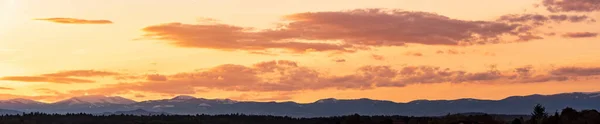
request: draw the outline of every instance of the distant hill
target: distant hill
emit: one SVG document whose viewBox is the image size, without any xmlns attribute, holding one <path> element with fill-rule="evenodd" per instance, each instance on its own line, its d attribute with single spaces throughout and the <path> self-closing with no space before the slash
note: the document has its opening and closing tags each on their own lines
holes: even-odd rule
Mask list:
<svg viewBox="0 0 600 124">
<path fill-rule="evenodd" d="M 10 109 L 26 111 L 35 111 L 39 109 L 42 109 L 46 107 L 47 103 L 40 102 L 32 100 L 27 99 L 17 98 L 18 99 L 0 100 L 0 108 Z"/>
<path fill-rule="evenodd" d="M 395 115 L 418 116 L 437 116 L 460 113 L 486 113 L 504 115 L 529 115 L 534 105 L 539 103 L 544 105 L 549 112 L 558 111 L 566 107 L 571 107 L 577 109 L 596 109 L 600 110 L 600 92 L 595 93 L 568 93 L 549 95 L 514 96 L 499 100 L 460 99 L 454 100 L 417 100 L 406 103 L 399 103 L 388 101 L 365 99 L 342 100 L 329 98 L 310 103 L 280 102 L 261 102 L 239 101 L 224 99 L 209 99 L 197 98 L 190 96 L 178 96 L 171 99 L 153 100 L 137 102 L 120 97 L 93 96 L 92 98 L 77 97 L 55 103 L 42 103 L 26 100 L 18 100 L 23 102 L 0 102 L 0 108 L 29 112 L 36 111 L 51 113 L 77 113 L 81 112 L 86 113 L 126 113 L 157 114 L 155 112 L 163 112 L 173 114 L 226 114 L 237 113 L 255 115 L 272 115 L 302 117 L 333 116 L 346 115 L 357 113 L 363 115 Z"/>
<path fill-rule="evenodd" d="M 516 115 L 498 114 L 491 114 L 476 112 L 472 112 L 468 113 L 459 113 L 454 115 L 472 116 L 477 116 L 488 115 L 495 118 L 497 120 L 502 120 L 508 122 L 509 122 L 515 119 L 516 118 L 530 119 L 531 117 L 531 115 Z"/>
<path fill-rule="evenodd" d="M 23 112 L 13 110 L 1 109 L 0 110 L 0 115 L 9 115 L 22 114 Z"/>
<path fill-rule="evenodd" d="M 158 115 L 171 115 L 170 113 L 162 112 L 154 112 L 148 111 L 141 109 L 135 109 L 137 110 L 125 111 L 119 111 L 112 113 L 109 114 L 118 115 L 122 115 L 120 114 L 127 115 L 134 115 L 141 116 Z"/>
</svg>

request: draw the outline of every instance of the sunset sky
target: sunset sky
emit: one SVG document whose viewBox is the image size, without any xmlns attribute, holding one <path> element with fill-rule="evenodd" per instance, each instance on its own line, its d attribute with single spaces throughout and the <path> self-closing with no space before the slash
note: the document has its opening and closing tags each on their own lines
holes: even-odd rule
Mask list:
<svg viewBox="0 0 600 124">
<path fill-rule="evenodd" d="M 571 92 L 591 92 L 600 91 L 600 24 L 600 1 L 596 0 L 342 0 L 0 0 L 0 99 L 24 98 L 48 102 L 52 102 L 75 96 L 92 95 L 120 96 L 139 101 L 143 100 L 171 98 L 178 95 L 189 95 L 197 97 L 257 101 L 293 101 L 306 103 L 325 98 L 355 99 L 366 98 L 404 102 L 420 99 L 456 99 L 463 98 L 500 99 L 515 95 L 548 94 Z"/>
</svg>

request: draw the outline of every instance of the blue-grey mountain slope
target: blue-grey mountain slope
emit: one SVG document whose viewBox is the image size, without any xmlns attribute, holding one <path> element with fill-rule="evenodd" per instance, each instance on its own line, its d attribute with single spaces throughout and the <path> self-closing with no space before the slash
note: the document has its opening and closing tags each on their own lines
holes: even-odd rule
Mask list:
<svg viewBox="0 0 600 124">
<path fill-rule="evenodd" d="M 78 97 L 51 104 L 33 102 L 15 103 L 0 102 L 0 108 L 29 112 L 33 110 L 42 112 L 53 113 L 72 113 L 76 112 L 93 113 L 109 113 L 131 111 L 146 114 L 154 112 L 161 112 L 173 114 L 229 114 L 236 113 L 258 115 L 274 115 L 300 117 L 309 117 L 330 116 L 347 115 L 357 113 L 363 115 L 395 115 L 418 116 L 434 116 L 445 115 L 451 113 L 482 113 L 516 115 L 528 115 L 536 104 L 541 104 L 545 106 L 549 112 L 557 111 L 567 107 L 571 107 L 577 109 L 596 109 L 600 110 L 600 92 L 596 93 L 567 93 L 551 95 L 540 95 L 518 96 L 509 97 L 501 100 L 487 100 L 469 99 L 447 100 L 418 100 L 405 103 L 399 103 L 388 101 L 365 99 L 344 100 L 334 99 L 324 99 L 311 103 L 279 102 L 260 102 L 238 101 L 226 99 L 209 99 L 197 98 L 189 96 L 179 96 L 171 99 L 153 100 L 138 102 L 120 97 L 116 97 L 94 96 L 90 98 Z"/>
<path fill-rule="evenodd" d="M 0 109 L 0 115 L 11 115 L 22 114 L 23 112 L 18 111 L 14 110 Z"/>
</svg>

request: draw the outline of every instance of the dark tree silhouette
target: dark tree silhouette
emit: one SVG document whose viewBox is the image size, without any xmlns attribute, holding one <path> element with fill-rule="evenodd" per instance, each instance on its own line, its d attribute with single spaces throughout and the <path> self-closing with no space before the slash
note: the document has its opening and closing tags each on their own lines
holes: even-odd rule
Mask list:
<svg viewBox="0 0 600 124">
<path fill-rule="evenodd" d="M 537 104 L 534 108 L 532 115 L 531 124 L 543 124 L 543 122 L 548 116 L 548 115 L 545 110 L 545 107 L 540 104 Z"/>
<path fill-rule="evenodd" d="M 527 123 L 544 124 L 600 124 L 600 113 L 596 110 L 586 110 L 578 111 L 571 108 L 565 108 L 560 112 L 556 112 L 549 117 L 542 105 L 535 106 L 530 120 L 526 120 L 518 116 L 508 116 L 481 114 L 451 114 L 440 117 L 418 117 L 396 116 L 363 116 L 356 114 L 345 116 L 306 118 L 295 118 L 283 116 L 248 115 L 240 114 L 218 115 L 151 115 L 139 116 L 122 114 L 116 115 L 94 115 L 82 113 L 58 114 L 34 113 L 25 113 L 17 115 L 0 115 L 0 124 L 523 124 Z"/>
<path fill-rule="evenodd" d="M 522 124 L 522 120 L 521 120 L 517 118 L 515 119 L 510 123 L 513 124 Z"/>
</svg>

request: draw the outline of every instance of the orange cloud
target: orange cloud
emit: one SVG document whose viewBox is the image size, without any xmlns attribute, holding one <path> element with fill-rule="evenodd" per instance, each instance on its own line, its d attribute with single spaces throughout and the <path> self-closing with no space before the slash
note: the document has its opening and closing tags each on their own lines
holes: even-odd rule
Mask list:
<svg viewBox="0 0 600 124">
<path fill-rule="evenodd" d="M 13 88 L 1 87 L 0 86 L 0 90 L 15 90 Z"/>
<path fill-rule="evenodd" d="M 555 32 L 551 32 L 549 33 L 545 33 L 546 36 L 555 36 L 557 34 Z"/>
<path fill-rule="evenodd" d="M 405 55 L 410 56 L 414 56 L 418 57 L 423 56 L 423 54 L 419 52 L 408 52 L 406 53 L 405 54 Z"/>
<path fill-rule="evenodd" d="M 119 76 L 115 76 L 114 79 L 117 80 L 137 80 L 142 79 L 146 79 L 148 78 L 147 74 L 146 76 L 132 75 L 117 75 Z"/>
<path fill-rule="evenodd" d="M 45 94 L 51 94 L 58 95 L 62 95 L 64 94 L 58 91 L 53 90 L 45 88 L 39 88 L 41 89 L 36 89 L 35 91 Z"/>
<path fill-rule="evenodd" d="M 225 50 L 230 51 L 235 50 L 254 51 L 251 53 L 262 53 L 257 51 L 264 51 L 270 49 L 282 49 L 300 53 L 311 51 L 340 51 L 353 52 L 350 45 L 344 45 L 324 43 L 287 42 L 278 42 L 284 38 L 276 37 L 267 37 L 262 33 L 258 31 L 253 31 L 248 28 L 234 26 L 222 24 L 206 25 L 195 25 L 176 23 L 170 23 L 168 24 L 157 25 L 144 28 L 143 30 L 147 32 L 146 37 L 150 37 L 159 39 L 172 41 L 171 44 L 182 47 L 207 48 Z"/>
<path fill-rule="evenodd" d="M 477 53 L 484 56 L 496 56 L 496 53 L 491 52 L 479 51 L 470 51 L 472 52 L 465 51 L 461 51 L 454 49 L 450 49 L 446 50 L 438 50 L 434 53 L 439 54 L 455 55 L 459 55 L 470 54 Z"/>
<path fill-rule="evenodd" d="M 505 15 L 497 19 L 498 22 L 502 22 L 512 24 L 529 25 L 518 30 L 524 31 L 529 30 L 543 26 L 553 22 L 559 24 L 557 23 L 570 22 L 574 23 L 583 22 L 595 22 L 596 20 L 585 15 L 567 15 L 563 14 L 559 15 L 551 15 L 531 14 L 511 14 Z M 533 40 L 544 39 L 539 33 L 534 33 L 527 31 L 528 32 L 516 36 L 518 37 L 517 41 L 529 41 Z M 545 35 L 551 34 L 553 33 L 542 33 Z"/>
<path fill-rule="evenodd" d="M 588 32 L 568 32 L 570 33 L 566 33 L 562 35 L 563 37 L 568 38 L 582 38 L 597 37 L 598 35 L 598 33 Z"/>
<path fill-rule="evenodd" d="M 346 62 L 346 60 L 344 59 L 336 59 L 332 61 L 339 63 Z"/>
<path fill-rule="evenodd" d="M 143 98 L 147 96 L 141 94 L 137 94 L 133 97 L 139 98 Z"/>
<path fill-rule="evenodd" d="M 41 75 L 43 76 L 56 77 L 96 77 L 113 76 L 120 75 L 119 73 L 103 71 L 87 70 L 73 70 L 71 71 L 64 71 L 56 73 L 46 74 Z"/>
<path fill-rule="evenodd" d="M 438 54 L 445 54 L 456 55 L 461 54 L 465 54 L 467 53 L 463 51 L 459 51 L 455 49 L 449 49 L 445 51 L 439 50 L 435 52 Z"/>
<path fill-rule="evenodd" d="M 150 26 L 142 29 L 147 33 L 144 37 L 168 41 L 172 45 L 183 47 L 217 49 L 231 51 L 238 50 L 255 52 L 273 49 L 281 49 L 299 53 L 311 51 L 323 52 L 332 51 L 352 52 L 382 46 L 402 46 L 409 43 L 431 45 L 460 45 L 491 44 L 514 41 L 501 39 L 504 36 L 511 36 L 520 37 L 519 41 L 525 41 L 542 38 L 531 32 L 535 27 L 525 24 L 496 21 L 474 21 L 453 19 L 448 17 L 432 13 L 395 10 L 373 9 L 361 9 L 357 10 L 332 12 L 314 12 L 293 14 L 283 17 L 290 23 L 285 23 L 276 28 L 258 30 L 251 28 L 215 23 L 207 24 L 192 24 L 172 23 Z M 579 17 L 567 17 L 567 20 L 577 20 Z M 305 42 L 307 41 L 319 41 L 317 42 Z"/>
<path fill-rule="evenodd" d="M 147 75 L 147 80 L 152 81 L 167 81 L 167 77 L 163 75 L 155 74 L 151 75 Z"/>
<path fill-rule="evenodd" d="M 67 24 L 112 24 L 113 22 L 109 20 L 87 20 L 83 19 L 69 18 L 42 18 L 38 19 L 33 19 L 36 20 L 47 21 L 56 23 Z"/>
<path fill-rule="evenodd" d="M 274 56 L 278 56 L 278 54 L 271 53 L 266 51 L 249 51 L 248 53 L 252 54 L 263 55 Z"/>
<path fill-rule="evenodd" d="M 448 52 L 446 53 L 451 54 L 464 54 L 464 52 L 459 52 L 458 50 L 452 49 L 450 49 L 446 51 Z"/>
<path fill-rule="evenodd" d="M 600 11 L 600 1 L 596 0 L 544 0 L 542 5 L 546 6 L 548 11 L 553 12 L 587 12 Z"/>
<path fill-rule="evenodd" d="M 0 80 L 14 81 L 25 82 L 40 82 L 59 83 L 63 84 L 80 83 L 91 83 L 95 82 L 91 80 L 72 78 L 60 77 L 52 77 L 34 76 L 6 76 L 8 77 L 4 77 L 0 78 Z"/>
<path fill-rule="evenodd" d="M 577 67 L 562 67 L 564 68 L 559 68 L 552 71 L 550 73 L 554 75 L 558 75 L 573 76 L 591 76 L 600 75 L 600 67 L 591 68 Z"/>
<path fill-rule="evenodd" d="M 372 58 L 376 60 L 380 60 L 381 61 L 385 60 L 385 57 L 380 55 L 372 54 L 371 57 Z"/>
<path fill-rule="evenodd" d="M 231 65 L 230 64 L 218 66 L 202 72 L 182 73 L 167 76 L 169 80 L 163 81 L 149 81 L 133 83 L 126 83 L 107 85 L 102 88 L 78 91 L 73 91 L 73 93 L 107 94 L 126 93 L 133 91 L 149 92 L 171 94 L 193 94 L 202 89 L 209 89 L 233 91 L 283 91 L 306 90 L 333 88 L 339 87 L 335 84 L 343 85 L 342 82 L 337 82 L 336 80 L 327 78 L 327 76 L 314 70 L 299 66 L 294 62 L 281 60 L 279 61 L 273 61 L 258 63 L 251 66 Z M 344 86 L 338 88 L 349 87 L 364 87 L 357 85 L 355 86 Z"/>
<path fill-rule="evenodd" d="M 18 81 L 23 82 L 41 82 L 60 83 L 64 84 L 79 83 L 92 83 L 96 81 L 91 80 L 75 78 L 70 78 L 73 77 L 97 77 L 112 76 L 116 76 L 120 75 L 119 73 L 103 71 L 85 70 L 73 70 L 71 71 L 64 71 L 55 73 L 43 74 L 39 76 L 13 76 L 1 77 L 0 80 Z"/>
<path fill-rule="evenodd" d="M 166 80 L 156 81 L 151 80 L 135 82 L 114 84 L 106 85 L 99 88 L 84 90 L 71 91 L 70 94 L 120 94 L 138 92 L 147 92 L 163 94 L 192 94 L 209 90 L 215 90 L 245 92 L 288 92 L 329 89 L 338 89 L 342 90 L 351 89 L 356 89 L 361 90 L 382 87 L 401 87 L 414 84 L 443 83 L 449 82 L 454 83 L 532 83 L 554 81 L 560 81 L 575 80 L 584 77 L 591 77 L 600 76 L 600 69 L 589 67 L 580 67 L 576 68 L 570 67 L 557 68 L 550 71 L 536 71 L 531 66 L 502 71 L 492 68 L 488 71 L 478 72 L 469 72 L 444 68 L 428 66 L 409 66 L 398 68 L 394 68 L 390 66 L 364 66 L 358 69 L 351 74 L 345 75 L 334 75 L 301 66 L 295 62 L 291 61 L 280 60 L 257 63 L 251 66 L 247 66 L 227 64 L 211 68 L 203 71 L 165 75 Z"/>
<path fill-rule="evenodd" d="M 516 24 L 512 25 L 504 23 L 488 21 L 471 21 L 454 19 L 444 16 L 432 13 L 395 10 L 373 9 L 364 9 L 362 10 L 356 10 L 337 12 L 314 12 L 293 14 L 285 17 L 292 22 L 286 24 L 284 32 L 291 34 L 303 34 L 300 36 L 296 36 L 304 39 L 327 40 L 343 40 L 348 43 L 359 45 L 378 46 L 400 46 L 409 43 L 432 45 L 449 45 L 472 44 L 480 44 L 497 43 L 500 36 L 524 33 L 528 31 L 522 29 L 527 26 Z M 441 29 L 452 29 L 450 30 L 439 30 Z"/>
</svg>

